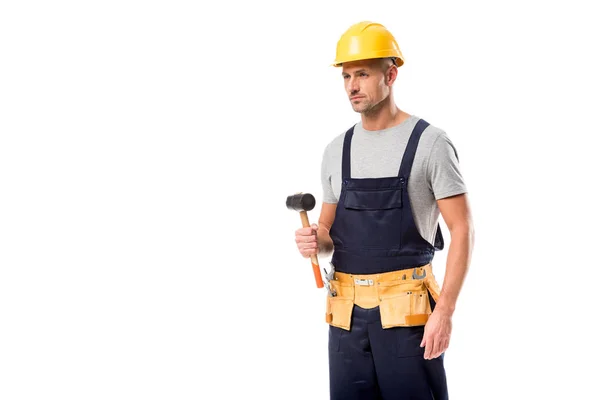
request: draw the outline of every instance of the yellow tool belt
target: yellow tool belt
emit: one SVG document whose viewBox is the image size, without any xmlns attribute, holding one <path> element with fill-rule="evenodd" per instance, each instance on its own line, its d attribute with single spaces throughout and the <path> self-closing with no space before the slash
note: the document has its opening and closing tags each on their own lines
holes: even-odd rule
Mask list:
<svg viewBox="0 0 600 400">
<path fill-rule="evenodd" d="M 402 326 L 414 326 L 425 325 L 432 311 L 428 293 L 432 295 L 434 302 L 438 301 L 440 291 L 439 286 L 432 272 L 431 263 L 424 266 L 378 274 L 359 275 L 335 272 L 329 283 L 334 296 L 328 294 L 327 299 L 326 322 L 349 331 L 351 323 L 352 310 L 354 305 L 367 309 L 379 306 L 381 318 L 382 328 L 388 328 Z"/>
</svg>

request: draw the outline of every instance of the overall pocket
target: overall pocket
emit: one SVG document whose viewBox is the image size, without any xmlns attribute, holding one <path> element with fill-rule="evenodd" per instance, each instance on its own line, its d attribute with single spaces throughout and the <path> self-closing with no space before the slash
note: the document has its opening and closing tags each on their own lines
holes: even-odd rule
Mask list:
<svg viewBox="0 0 600 400">
<path fill-rule="evenodd" d="M 346 189 L 343 203 L 345 214 L 345 228 L 352 230 L 351 243 L 345 243 L 346 246 L 367 249 L 399 249 L 401 246 L 402 232 L 400 228 L 402 224 L 403 202 L 402 188 L 371 189 L 351 188 Z"/>
<path fill-rule="evenodd" d="M 409 357 L 424 356 L 425 348 L 420 346 L 424 333 L 424 326 L 411 326 L 411 327 L 398 328 L 397 339 L 396 356 L 401 358 Z"/>
<path fill-rule="evenodd" d="M 402 188 L 382 189 L 366 189 L 368 190 L 354 189 L 347 189 L 344 201 L 344 205 L 346 209 L 357 210 L 384 210 L 398 208 L 402 208 Z"/>
<path fill-rule="evenodd" d="M 354 302 L 354 288 L 352 284 L 343 284 L 335 280 L 328 281 L 335 292 L 337 296 L 331 296 L 327 293 L 326 312 L 325 319 L 327 323 L 333 326 L 341 328 L 346 330 L 350 330 L 352 313 Z"/>
</svg>

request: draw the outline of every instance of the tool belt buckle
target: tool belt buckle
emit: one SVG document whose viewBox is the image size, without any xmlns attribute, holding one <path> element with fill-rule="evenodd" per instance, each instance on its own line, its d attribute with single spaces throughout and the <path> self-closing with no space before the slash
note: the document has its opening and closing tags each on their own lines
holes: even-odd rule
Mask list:
<svg viewBox="0 0 600 400">
<path fill-rule="evenodd" d="M 371 279 L 360 279 L 356 278 L 354 279 L 355 285 L 364 286 L 372 286 L 373 284 L 373 280 Z"/>
</svg>

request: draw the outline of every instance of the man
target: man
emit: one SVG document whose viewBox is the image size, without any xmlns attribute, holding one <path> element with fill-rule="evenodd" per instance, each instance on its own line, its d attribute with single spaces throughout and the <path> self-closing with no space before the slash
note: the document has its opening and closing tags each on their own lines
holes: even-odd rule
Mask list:
<svg viewBox="0 0 600 400">
<path fill-rule="evenodd" d="M 474 236 L 465 183 L 460 171 L 456 149 L 445 132 L 422 119 L 400 109 L 395 103 L 392 88 L 404 59 L 392 34 L 379 23 L 361 22 L 350 27 L 338 41 L 335 65 L 341 69 L 345 89 L 353 109 L 361 115 L 361 121 L 333 139 L 325 149 L 322 162 L 323 201 L 319 223 L 296 231 L 296 240 L 300 253 L 307 258 L 314 254 L 325 257 L 333 252 L 326 284 L 328 290 L 326 320 L 329 324 L 330 399 L 448 399 L 448 393 L 443 358 L 450 341 L 453 313 L 470 262 Z M 438 221 L 440 212 L 449 230 L 451 237 L 442 289 L 437 285 L 431 264 L 435 251 L 443 249 L 444 243 Z"/>
</svg>

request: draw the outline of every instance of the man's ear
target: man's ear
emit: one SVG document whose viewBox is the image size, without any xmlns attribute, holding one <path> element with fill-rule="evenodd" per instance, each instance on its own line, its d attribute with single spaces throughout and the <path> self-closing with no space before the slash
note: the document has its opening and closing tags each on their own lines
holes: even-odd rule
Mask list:
<svg viewBox="0 0 600 400">
<path fill-rule="evenodd" d="M 385 83 L 389 86 L 392 86 L 396 79 L 397 78 L 398 70 L 396 66 L 392 64 L 387 71 L 385 79 Z"/>
</svg>

